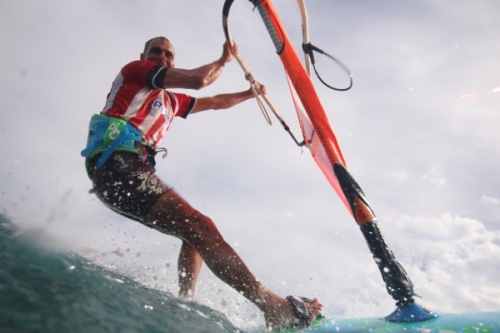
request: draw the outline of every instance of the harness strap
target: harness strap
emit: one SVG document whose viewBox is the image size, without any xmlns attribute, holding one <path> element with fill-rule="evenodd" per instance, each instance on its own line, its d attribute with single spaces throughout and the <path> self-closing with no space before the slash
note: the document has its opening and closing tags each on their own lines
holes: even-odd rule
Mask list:
<svg viewBox="0 0 500 333">
<path fill-rule="evenodd" d="M 89 134 L 86 148 L 80 153 L 84 157 L 91 157 L 99 153 L 103 153 L 96 164 L 97 167 L 102 167 L 106 161 L 114 151 L 126 151 L 135 153 L 139 153 L 140 149 L 136 147 L 135 143 L 141 143 L 142 139 L 142 132 L 126 121 L 120 118 L 103 116 L 104 115 L 96 114 L 92 116 L 89 126 Z"/>
<path fill-rule="evenodd" d="M 116 139 L 112 141 L 108 148 L 107 148 L 101 156 L 96 164 L 97 167 L 101 167 L 104 163 L 115 150 L 119 147 L 130 132 L 127 126 L 122 129 L 120 133 Z"/>
</svg>

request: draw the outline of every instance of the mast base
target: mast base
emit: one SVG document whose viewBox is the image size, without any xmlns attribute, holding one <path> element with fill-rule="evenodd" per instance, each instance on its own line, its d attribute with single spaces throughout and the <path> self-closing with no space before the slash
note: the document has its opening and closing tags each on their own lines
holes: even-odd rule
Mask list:
<svg viewBox="0 0 500 333">
<path fill-rule="evenodd" d="M 439 316 L 435 313 L 425 309 L 421 306 L 415 303 L 411 303 L 403 306 L 399 306 L 396 310 L 385 318 L 385 321 L 402 323 L 407 322 L 417 322 L 429 320 L 437 318 Z"/>
</svg>

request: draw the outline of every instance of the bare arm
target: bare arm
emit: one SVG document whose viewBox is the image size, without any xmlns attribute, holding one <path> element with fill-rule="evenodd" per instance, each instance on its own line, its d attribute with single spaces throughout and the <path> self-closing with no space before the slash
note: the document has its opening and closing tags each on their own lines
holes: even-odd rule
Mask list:
<svg viewBox="0 0 500 333">
<path fill-rule="evenodd" d="M 244 91 L 233 93 L 221 94 L 210 97 L 197 98 L 194 106 L 190 113 L 194 113 L 209 110 L 226 109 L 230 108 L 255 96 L 251 88 Z M 265 86 L 261 84 L 258 94 L 265 94 Z"/>
<path fill-rule="evenodd" d="M 223 53 L 219 59 L 209 64 L 193 69 L 188 70 L 175 68 L 176 67 L 169 68 L 165 76 L 163 83 L 163 88 L 181 88 L 198 90 L 211 84 L 218 78 L 224 68 L 225 63 L 232 59 L 230 48 L 227 44 L 224 44 Z"/>
</svg>

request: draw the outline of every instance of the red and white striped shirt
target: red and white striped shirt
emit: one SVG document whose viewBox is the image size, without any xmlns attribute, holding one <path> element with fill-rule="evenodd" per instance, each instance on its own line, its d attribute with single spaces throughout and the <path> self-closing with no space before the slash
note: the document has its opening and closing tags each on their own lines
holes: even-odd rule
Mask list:
<svg viewBox="0 0 500 333">
<path fill-rule="evenodd" d="M 113 117 L 119 117 L 127 121 L 141 131 L 149 145 L 156 147 L 161 140 L 168 129 L 175 116 L 180 116 L 186 118 L 194 105 L 195 98 L 187 95 L 168 91 L 162 88 L 157 87 L 156 83 L 158 75 L 165 75 L 166 68 L 158 65 L 153 62 L 138 60 L 130 63 L 123 67 L 117 76 L 107 97 L 107 102 L 101 114 Z"/>
</svg>

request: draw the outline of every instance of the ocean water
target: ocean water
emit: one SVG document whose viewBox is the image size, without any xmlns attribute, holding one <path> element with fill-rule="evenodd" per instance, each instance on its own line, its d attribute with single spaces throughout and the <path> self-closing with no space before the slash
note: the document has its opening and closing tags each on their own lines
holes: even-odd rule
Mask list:
<svg viewBox="0 0 500 333">
<path fill-rule="evenodd" d="M 135 332 L 149 333 L 158 332 L 180 333 L 213 332 L 242 332 L 221 313 L 203 305 L 181 300 L 169 293 L 149 288 L 118 274 L 96 265 L 82 257 L 71 253 L 48 250 L 33 244 L 33 235 L 27 236 L 19 232 L 6 216 L 0 215 L 0 332 L 5 333 L 40 332 L 52 333 Z"/>
</svg>

